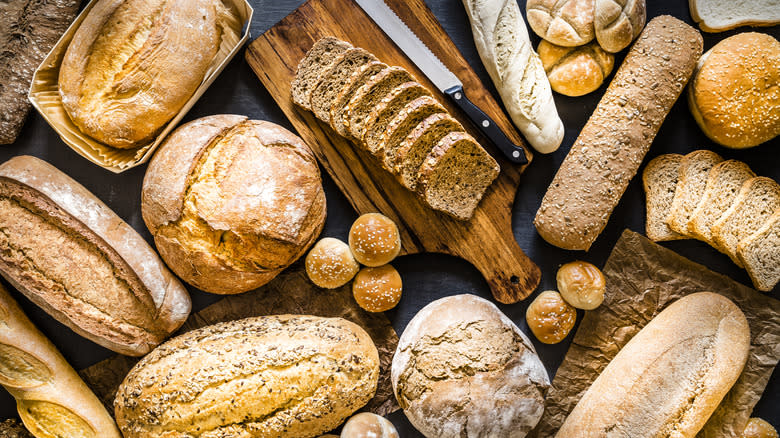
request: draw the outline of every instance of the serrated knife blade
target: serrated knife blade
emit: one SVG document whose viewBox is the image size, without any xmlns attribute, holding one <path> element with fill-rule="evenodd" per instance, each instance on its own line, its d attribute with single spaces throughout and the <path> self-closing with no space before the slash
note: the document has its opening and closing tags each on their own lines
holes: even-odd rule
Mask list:
<svg viewBox="0 0 780 438">
<path fill-rule="evenodd" d="M 523 148 L 514 144 L 489 117 L 466 97 L 462 83 L 418 37 L 390 7 L 382 0 L 354 0 L 415 64 L 436 87 L 450 97 L 469 117 L 475 125 L 479 129 L 498 147 L 511 162 L 519 164 L 524 164 L 528 162 Z"/>
</svg>

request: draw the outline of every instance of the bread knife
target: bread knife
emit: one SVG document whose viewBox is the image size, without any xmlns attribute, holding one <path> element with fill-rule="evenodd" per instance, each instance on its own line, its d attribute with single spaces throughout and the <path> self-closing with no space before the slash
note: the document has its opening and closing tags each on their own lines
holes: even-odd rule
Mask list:
<svg viewBox="0 0 780 438">
<path fill-rule="evenodd" d="M 433 83 L 437 88 L 450 97 L 459 108 L 464 111 L 478 129 L 495 144 L 511 162 L 518 164 L 524 164 L 528 162 L 524 149 L 512 142 L 493 120 L 467 98 L 464 91 L 462 83 L 394 12 L 383 0 L 354 0 L 373 20 L 401 49 Z"/>
</svg>

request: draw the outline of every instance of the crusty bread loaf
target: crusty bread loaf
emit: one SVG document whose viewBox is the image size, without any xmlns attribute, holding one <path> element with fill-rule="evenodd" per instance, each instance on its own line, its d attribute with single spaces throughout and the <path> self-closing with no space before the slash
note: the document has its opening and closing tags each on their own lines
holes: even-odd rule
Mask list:
<svg viewBox="0 0 780 438">
<path fill-rule="evenodd" d="M 16 399 L 18 412 L 27 429 L 37 438 L 69 437 L 90 438 L 121 438 L 119 431 L 106 409 L 54 346 L 30 321 L 5 289 L 0 284 L 0 383 Z M 9 436 L 0 432 L 1 437 Z"/>
<path fill-rule="evenodd" d="M 735 304 L 721 295 L 708 292 L 690 294 L 674 302 L 656 316 L 624 346 L 593 383 L 566 419 L 555 437 L 562 438 L 621 436 L 636 438 L 663 437 L 693 438 L 703 426 L 739 377 L 747 359 L 750 346 L 750 330 L 745 316 Z"/>
<path fill-rule="evenodd" d="M 752 147 L 768 141 L 780 135 L 780 85 L 780 44 L 778 40 L 764 33 L 744 32 L 722 40 L 701 57 L 687 93 L 690 110 L 701 129 L 712 140 L 724 146 L 739 149 Z"/>
<path fill-rule="evenodd" d="M 667 154 L 654 158 L 646 167 L 642 176 L 643 185 L 646 197 L 646 236 L 654 241 L 662 241 L 683 239 L 686 237 L 671 230 L 665 221 L 669 213 L 678 183 L 679 169 L 683 156 L 678 154 Z"/>
<path fill-rule="evenodd" d="M 220 0 L 167 1 L 163 0 L 100 0 L 90 11 L 75 33 L 64 56 L 59 72 L 59 86 L 63 106 L 75 125 L 87 135 L 104 144 L 118 148 L 133 148 L 151 141 L 166 123 L 177 114 L 199 87 L 217 52 L 224 33 L 236 33 L 229 23 L 234 12 Z"/>
<path fill-rule="evenodd" d="M 561 248 L 573 250 L 588 250 L 605 227 L 611 214 L 640 165 L 662 123 L 690 77 L 702 50 L 703 41 L 699 32 L 683 22 L 671 16 L 659 16 L 650 21 L 628 54 L 593 114 L 587 122 L 555 176 L 545 195 L 534 221 L 537 231 L 548 242 Z"/>
<path fill-rule="evenodd" d="M 142 215 L 164 260 L 185 281 L 207 292 L 226 294 L 245 292 L 263 285 L 296 260 L 313 244 L 324 224 L 326 203 L 319 172 L 313 153 L 301 139 L 278 125 L 235 115 L 216 115 L 195 120 L 178 128 L 163 143 L 148 167 L 142 190 Z"/>
<path fill-rule="evenodd" d="M 699 24 L 700 28 L 706 32 L 720 32 L 742 26 L 769 26 L 780 24 L 780 11 L 775 0 L 754 0 L 739 2 L 735 2 L 731 0 L 689 0 L 689 7 L 692 18 Z"/>
<path fill-rule="evenodd" d="M 691 237 L 691 232 L 688 227 L 691 216 L 701 200 L 705 190 L 710 170 L 724 159 L 714 152 L 707 150 L 698 150 L 685 155 L 680 164 L 679 179 L 672 204 L 671 210 L 667 219 L 667 223 L 671 230 L 685 236 Z"/>
<path fill-rule="evenodd" d="M 537 49 L 552 89 L 557 92 L 567 96 L 581 96 L 594 91 L 600 87 L 606 78 L 612 71 L 614 64 L 614 54 L 604 51 L 595 41 L 584 46 L 574 47 L 557 46 L 542 39 Z"/>
<path fill-rule="evenodd" d="M 462 0 L 470 20 L 474 40 L 480 57 L 513 121 L 531 145 L 540 153 L 551 153 L 560 146 L 564 133 L 563 124 L 558 114 L 547 77 L 539 57 L 534 51 L 519 7 L 516 2 L 499 0 Z M 530 23 L 535 10 L 531 5 L 538 2 L 538 8 L 551 7 L 555 0 L 535 2 L 532 0 L 528 2 Z M 571 5 L 582 2 L 590 4 L 592 14 L 592 0 L 561 0 L 556 2 Z M 547 29 L 552 33 L 553 24 Z"/>
<path fill-rule="evenodd" d="M 646 21 L 646 7 L 645 0 L 595 0 L 594 19 L 595 34 L 599 45 L 605 50 L 613 53 L 618 52 L 625 48 L 641 33 Z"/>
<path fill-rule="evenodd" d="M 379 374 L 378 352 L 368 334 L 359 326 L 343 319 L 308 316 L 281 315 L 250 318 L 217 324 L 188 332 L 165 343 L 140 361 L 130 372 L 119 387 L 114 405 L 117 422 L 125 438 L 183 437 L 188 436 L 215 437 L 298 438 L 315 437 L 334 428 L 371 399 L 376 391 Z"/>
<path fill-rule="evenodd" d="M 737 249 L 738 257 L 746 269 L 755 287 L 762 291 L 771 291 L 780 281 L 780 211 L 773 214 L 756 232 L 739 242 Z"/>
<path fill-rule="evenodd" d="M 358 70 L 364 65 L 376 61 L 376 57 L 372 54 L 361 48 L 352 48 L 347 50 L 336 58 L 333 64 L 319 74 L 320 81 L 311 92 L 310 99 L 310 108 L 321 121 L 330 122 L 330 114 L 332 102 L 338 95 L 353 73 Z"/>
<path fill-rule="evenodd" d="M 322 73 L 335 63 L 339 56 L 351 48 L 350 44 L 333 37 L 326 37 L 317 41 L 302 59 L 297 66 L 296 73 L 291 85 L 291 92 L 293 102 L 302 107 L 310 110 L 311 94 L 322 78 Z"/>
<path fill-rule="evenodd" d="M 85 188 L 49 164 L 31 156 L 18 156 L 0 165 L 0 259 L 0 273 L 16 288 L 53 317 L 79 334 L 107 348 L 126 355 L 139 356 L 147 353 L 182 325 L 190 311 L 190 298 L 185 288 L 168 270 L 157 255 L 141 236 Z"/>
<path fill-rule="evenodd" d="M 764 177 L 756 177 L 748 180 L 743 184 L 732 205 L 712 227 L 713 242 L 716 248 L 728 255 L 737 265 L 742 266 L 737 254 L 737 249 L 739 242 L 756 232 L 771 216 L 776 211 L 780 211 L 780 185 L 770 178 Z"/>
<path fill-rule="evenodd" d="M 400 339 L 392 364 L 391 377 L 396 398 L 410 422 L 428 438 L 490 437 L 522 438 L 537 424 L 544 410 L 544 398 L 549 386 L 548 376 L 530 341 L 523 332 L 492 303 L 476 296 L 466 294 L 442 298 L 427 305 L 410 321 Z"/>
<path fill-rule="evenodd" d="M 594 0 L 528 0 L 526 4 L 526 11 L 529 25 L 540 37 L 557 45 L 571 47 L 583 45 L 593 40 L 595 35 L 594 22 Z"/>
<path fill-rule="evenodd" d="M 364 65 L 352 73 L 350 77 L 331 103 L 330 116 L 330 125 L 336 132 L 345 137 L 349 135 L 347 128 L 347 105 L 354 95 L 357 90 L 374 76 L 389 66 L 379 61 L 374 61 Z"/>
</svg>

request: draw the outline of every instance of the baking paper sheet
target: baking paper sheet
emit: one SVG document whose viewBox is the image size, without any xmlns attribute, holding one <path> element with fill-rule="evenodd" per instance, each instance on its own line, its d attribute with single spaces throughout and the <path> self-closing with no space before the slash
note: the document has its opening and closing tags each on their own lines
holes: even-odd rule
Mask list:
<svg viewBox="0 0 780 438">
<path fill-rule="evenodd" d="M 697 436 L 701 438 L 736 437 L 740 436 L 754 407 L 760 398 L 780 357 L 780 302 L 691 261 L 665 248 L 630 230 L 626 230 L 618 241 L 603 270 L 607 281 L 607 291 L 604 303 L 594 311 L 586 312 L 570 348 L 556 374 L 547 398 L 545 412 L 539 424 L 529 437 L 552 437 L 587 389 L 618 351 L 654 317 L 670 303 L 688 294 L 703 291 L 710 291 L 724 295 L 737 304 L 747 317 L 751 333 L 751 347 L 748 360 L 741 376 Z"/>
</svg>

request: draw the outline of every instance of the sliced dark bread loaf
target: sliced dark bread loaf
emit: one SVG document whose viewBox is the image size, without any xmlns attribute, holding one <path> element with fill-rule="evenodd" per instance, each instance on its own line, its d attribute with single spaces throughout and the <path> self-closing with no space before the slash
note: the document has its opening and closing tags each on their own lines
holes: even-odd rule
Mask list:
<svg viewBox="0 0 780 438">
<path fill-rule="evenodd" d="M 646 236 L 654 241 L 663 241 L 684 239 L 684 236 L 671 230 L 665 221 L 669 214 L 677 186 L 680 166 L 683 156 L 679 154 L 665 154 L 651 160 L 645 168 L 642 175 L 643 186 L 646 194 Z"/>
<path fill-rule="evenodd" d="M 376 56 L 361 48 L 352 48 L 341 54 L 337 60 L 328 68 L 323 72 L 321 80 L 311 93 L 310 101 L 311 109 L 317 117 L 321 120 L 329 123 L 331 106 L 339 93 L 350 78 L 353 72 L 357 70 L 362 66 L 370 62 L 377 61 Z"/>
<path fill-rule="evenodd" d="M 464 132 L 463 126 L 447 113 L 436 113 L 420 122 L 393 152 L 391 157 L 387 157 L 386 163 L 392 163 L 393 172 L 398 176 L 399 180 L 403 185 L 411 190 L 416 190 L 420 169 L 423 162 L 428 156 L 436 145 L 446 136 L 454 132 Z"/>
<path fill-rule="evenodd" d="M 666 221 L 672 231 L 691 237 L 688 226 L 692 213 L 698 205 L 705 190 L 710 169 L 724 160 L 717 154 L 707 150 L 697 150 L 684 156 L 681 162 L 678 185 L 676 189 L 670 213 Z"/>
<path fill-rule="evenodd" d="M 408 103 L 388 124 L 384 131 L 377 140 L 380 144 L 374 148 L 377 152 L 375 155 L 382 161 L 383 167 L 391 172 L 395 172 L 393 165 L 397 149 L 405 139 L 419 123 L 432 114 L 442 113 L 446 113 L 446 109 L 434 98 L 430 96 L 422 96 Z"/>
<path fill-rule="evenodd" d="M 366 64 L 354 71 L 331 104 L 330 113 L 330 123 L 334 130 L 344 137 L 348 136 L 346 116 L 347 105 L 358 89 L 364 84 L 377 74 L 390 67 L 383 63 L 378 61 L 374 61 Z"/>
<path fill-rule="evenodd" d="M 467 220 L 471 218 L 485 191 L 500 173 L 500 166 L 471 136 L 464 132 L 450 132 L 432 150 L 423 162 L 419 170 L 418 191 L 428 205 L 435 209 L 446 213 L 460 220 Z"/>
<path fill-rule="evenodd" d="M 711 169 L 703 196 L 693 213 L 688 227 L 694 237 L 715 246 L 712 239 L 712 227 L 732 205 L 741 187 L 747 180 L 756 176 L 745 163 L 735 160 L 728 160 L 718 164 Z"/>
<path fill-rule="evenodd" d="M 756 232 L 769 218 L 774 212 L 780 210 L 780 185 L 770 178 L 764 177 L 756 177 L 746 181 L 741 188 L 733 204 L 712 227 L 713 241 L 717 249 L 726 254 L 738 265 L 742 266 L 737 255 L 737 248 L 740 241 Z"/>
<path fill-rule="evenodd" d="M 748 237 L 742 240 L 738 245 L 737 253 L 740 260 L 746 269 L 754 285 L 758 290 L 767 292 L 772 290 L 780 280 L 780 212 L 775 212 L 760 229 Z"/>
<path fill-rule="evenodd" d="M 317 41 L 298 64 L 295 77 L 292 82 L 291 89 L 293 102 L 302 107 L 310 110 L 310 99 L 311 93 L 319 82 L 323 71 L 333 64 L 338 57 L 352 47 L 349 43 L 345 42 L 333 37 L 326 37 Z"/>
<path fill-rule="evenodd" d="M 383 98 L 369 114 L 365 122 L 361 139 L 362 142 L 370 152 L 381 157 L 381 151 L 377 150 L 384 145 L 380 141 L 381 137 L 388 125 L 396 115 L 400 113 L 408 103 L 420 97 L 426 96 L 430 96 L 430 91 L 420 84 L 416 82 L 406 82 L 393 89 L 388 95 Z"/>
<path fill-rule="evenodd" d="M 392 90 L 403 83 L 415 81 L 411 74 L 401 67 L 394 66 L 386 69 L 377 74 L 357 90 L 347 105 L 346 127 L 350 135 L 356 139 L 360 139 L 362 135 L 364 125 L 369 114 L 384 97 Z"/>
</svg>

